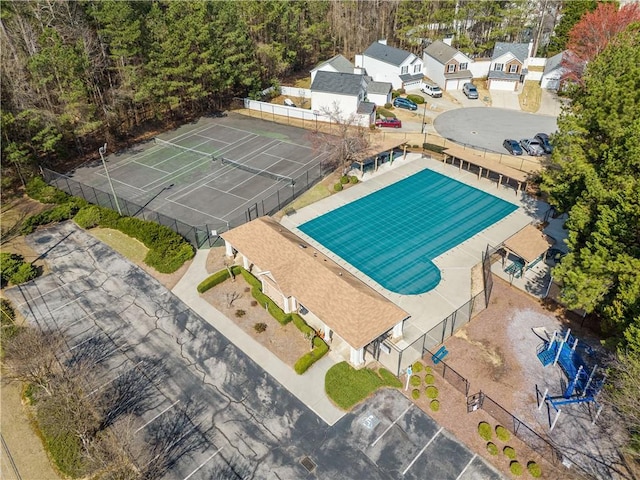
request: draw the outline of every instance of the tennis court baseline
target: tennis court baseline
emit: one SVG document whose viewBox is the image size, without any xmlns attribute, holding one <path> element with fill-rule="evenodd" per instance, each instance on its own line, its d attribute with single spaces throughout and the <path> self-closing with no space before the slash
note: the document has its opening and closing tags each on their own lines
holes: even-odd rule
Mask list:
<svg viewBox="0 0 640 480">
<path fill-rule="evenodd" d="M 431 170 L 425 169 L 407 178 L 300 225 L 298 229 L 312 238 L 391 292 L 406 295 L 415 295 L 430 291 L 439 284 L 441 276 L 439 270 L 432 260 L 500 220 L 519 208 L 513 204 Z"/>
</svg>

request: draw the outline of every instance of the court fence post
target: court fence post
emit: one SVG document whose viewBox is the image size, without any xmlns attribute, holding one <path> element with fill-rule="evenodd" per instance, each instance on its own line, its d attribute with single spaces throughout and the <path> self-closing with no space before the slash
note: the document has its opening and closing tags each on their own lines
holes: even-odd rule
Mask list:
<svg viewBox="0 0 640 480">
<path fill-rule="evenodd" d="M 281 210 L 280 197 L 279 193 L 280 189 L 276 190 L 277 200 L 278 206 L 278 210 Z"/>
</svg>

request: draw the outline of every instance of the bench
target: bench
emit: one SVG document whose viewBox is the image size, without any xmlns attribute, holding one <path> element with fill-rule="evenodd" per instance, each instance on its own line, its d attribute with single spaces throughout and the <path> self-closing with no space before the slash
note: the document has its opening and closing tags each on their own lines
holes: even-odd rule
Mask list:
<svg viewBox="0 0 640 480">
<path fill-rule="evenodd" d="M 441 362 L 448 353 L 448 351 L 444 345 L 432 356 L 432 362 L 436 365 Z"/>
</svg>

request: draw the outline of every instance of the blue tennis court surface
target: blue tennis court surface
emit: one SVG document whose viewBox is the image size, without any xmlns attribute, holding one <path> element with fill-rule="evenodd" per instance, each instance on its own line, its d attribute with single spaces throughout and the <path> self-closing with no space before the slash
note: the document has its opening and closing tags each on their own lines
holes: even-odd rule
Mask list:
<svg viewBox="0 0 640 480">
<path fill-rule="evenodd" d="M 483 230 L 516 210 L 517 206 L 431 170 L 424 170 L 416 174 L 303 224 L 297 227 L 302 231 L 388 290 L 401 294 L 408 295 L 424 293 L 436 287 L 441 278 L 439 269 L 432 263 L 433 259 Z"/>
</svg>

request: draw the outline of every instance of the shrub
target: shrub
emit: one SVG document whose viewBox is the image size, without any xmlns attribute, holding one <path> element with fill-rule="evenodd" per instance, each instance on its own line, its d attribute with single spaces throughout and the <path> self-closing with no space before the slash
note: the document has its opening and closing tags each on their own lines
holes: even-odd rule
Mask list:
<svg viewBox="0 0 640 480">
<path fill-rule="evenodd" d="M 432 367 L 428 366 L 425 366 L 425 373 L 427 374 L 431 374 L 432 372 Z"/>
<path fill-rule="evenodd" d="M 359 183 L 359 178 L 353 175 L 354 176 L 349 176 L 349 181 L 351 184 L 355 184 Z"/>
<path fill-rule="evenodd" d="M 400 94 L 399 92 L 394 90 L 393 92 L 392 90 L 392 99 L 394 99 L 401 95 Z"/>
<path fill-rule="evenodd" d="M 250 303 L 251 306 L 254 307 L 258 305 L 258 302 L 256 300 L 252 300 Z"/>
<path fill-rule="evenodd" d="M 423 371 L 424 370 L 424 366 L 423 365 L 420 361 L 416 361 L 412 366 L 412 371 L 415 373 L 419 373 Z"/>
<path fill-rule="evenodd" d="M 28 263 L 22 263 L 18 268 L 18 269 L 10 278 L 11 283 L 15 285 L 21 284 L 29 281 L 37 277 L 37 269 L 32 264 Z"/>
<path fill-rule="evenodd" d="M 66 202 L 70 198 L 69 195 L 55 187 L 49 185 L 40 177 L 34 177 L 26 184 L 26 192 L 29 197 L 42 203 L 53 204 L 61 204 Z"/>
<path fill-rule="evenodd" d="M 74 220 L 81 228 L 92 228 L 98 226 L 106 228 L 117 228 L 117 223 L 121 216 L 115 211 L 95 205 L 87 205 L 79 210 L 77 214 L 75 215 Z"/>
<path fill-rule="evenodd" d="M 495 429 L 496 437 L 497 435 L 498 439 L 504 442 L 508 441 L 510 438 L 510 434 L 508 430 L 504 427 L 500 425 L 497 425 Z"/>
<path fill-rule="evenodd" d="M 439 411 L 440 407 L 440 403 L 437 399 L 433 399 L 430 403 L 430 407 L 432 411 L 436 412 Z"/>
<path fill-rule="evenodd" d="M 425 102 L 424 98 L 422 97 L 423 96 L 410 94 L 406 98 L 412 101 L 418 105 L 424 104 Z"/>
<path fill-rule="evenodd" d="M 392 103 L 387 102 L 386 104 L 385 102 L 384 108 L 387 109 L 391 109 L 393 107 Z"/>
<path fill-rule="evenodd" d="M 401 88 L 397 90 L 398 94 L 403 95 L 407 92 L 406 91 L 404 88 Z"/>
<path fill-rule="evenodd" d="M 518 476 L 522 475 L 523 471 L 522 465 L 518 462 L 514 460 L 510 464 L 510 470 L 513 475 Z"/>
<path fill-rule="evenodd" d="M 259 279 L 252 274 L 247 270 L 238 266 L 232 267 L 232 273 L 236 274 L 240 273 L 246 281 L 251 287 L 261 289 L 262 285 Z"/>
<path fill-rule="evenodd" d="M 497 455 L 499 451 L 497 446 L 492 442 L 488 442 L 486 448 L 487 446 L 487 451 L 492 455 Z"/>
<path fill-rule="evenodd" d="M 74 217 L 83 205 L 84 200 L 78 199 L 73 199 L 68 202 L 63 204 L 60 204 L 53 208 L 31 216 L 25 219 L 21 229 L 21 234 L 27 235 L 35 231 L 37 226 L 64 221 Z"/>
<path fill-rule="evenodd" d="M 425 377 L 425 383 L 429 385 L 433 384 L 434 382 L 434 376 L 431 374 L 426 374 Z"/>
<path fill-rule="evenodd" d="M 290 216 L 296 213 L 296 209 L 292 207 L 288 207 L 284 209 L 284 214 L 288 216 Z"/>
<path fill-rule="evenodd" d="M 396 118 L 396 115 L 392 112 L 388 110 L 379 108 L 377 111 L 378 115 L 382 117 L 389 118 Z"/>
<path fill-rule="evenodd" d="M 302 374 L 307 371 L 310 367 L 327 353 L 329 349 L 328 345 L 324 341 L 318 337 L 315 337 L 313 341 L 314 347 L 312 351 L 305 354 L 297 360 L 294 366 L 294 370 L 299 374 Z"/>
<path fill-rule="evenodd" d="M 296 313 L 290 315 L 291 320 L 296 328 L 305 336 L 310 336 L 315 333 L 314 329 L 307 324 L 301 316 Z"/>
<path fill-rule="evenodd" d="M 411 395 L 414 400 L 419 398 L 420 396 L 420 390 L 418 389 L 413 389 Z"/>
<path fill-rule="evenodd" d="M 11 338 L 17 334 L 18 328 L 15 324 L 15 311 L 10 301 L 4 298 L 0 298 L 0 320 L 1 332 L 0 337 L 6 340 Z"/>
<path fill-rule="evenodd" d="M 542 473 L 540 466 L 534 461 L 531 461 L 527 463 L 527 469 L 529 473 L 532 477 L 537 478 L 541 477 Z"/>
<path fill-rule="evenodd" d="M 349 183 L 349 177 L 346 175 L 344 175 L 340 177 L 340 182 L 343 186 L 344 185 Z"/>
<path fill-rule="evenodd" d="M 241 318 L 241 317 L 245 316 L 246 312 L 245 310 L 241 309 L 237 309 L 235 313 L 235 315 L 237 318 Z"/>
<path fill-rule="evenodd" d="M 412 375 L 410 379 L 410 384 L 413 386 L 420 386 L 422 382 L 421 378 L 417 375 Z"/>
<path fill-rule="evenodd" d="M 37 269 L 31 264 L 27 262 L 24 262 L 24 258 L 22 255 L 4 252 L 0 253 L 0 283 L 3 285 L 10 282 L 15 285 L 27 282 L 37 276 Z"/>
<path fill-rule="evenodd" d="M 516 453 L 514 448 L 510 446 L 505 446 L 503 449 L 503 451 L 504 455 L 508 457 L 509 459 L 514 460 L 516 457 Z"/>
<path fill-rule="evenodd" d="M 486 422 L 480 422 L 478 426 L 478 432 L 481 438 L 482 438 L 486 441 L 488 441 L 492 439 L 492 429 L 490 424 Z"/>
<path fill-rule="evenodd" d="M 211 275 L 204 280 L 197 286 L 197 290 L 199 293 L 203 293 L 217 285 L 223 282 L 229 278 L 229 271 L 226 269 L 224 269 Z"/>
<path fill-rule="evenodd" d="M 343 185 L 339 182 L 334 185 L 334 191 L 338 192 L 343 190 Z"/>
<path fill-rule="evenodd" d="M 260 322 L 257 323 L 255 323 L 253 328 L 257 333 L 261 333 L 267 330 L 267 324 Z"/>
<path fill-rule="evenodd" d="M 388 370 L 384 368 L 380 368 L 378 373 L 381 378 L 386 386 L 397 388 L 402 388 L 402 382 L 392 373 Z"/>
<path fill-rule="evenodd" d="M 422 147 L 424 150 L 428 150 L 437 153 L 443 153 L 446 148 L 442 146 L 434 144 L 428 143 L 424 143 L 423 142 Z"/>
<path fill-rule="evenodd" d="M 437 398 L 438 394 L 439 393 L 437 388 L 434 386 L 428 386 L 425 392 L 427 397 L 433 399 Z"/>
</svg>

